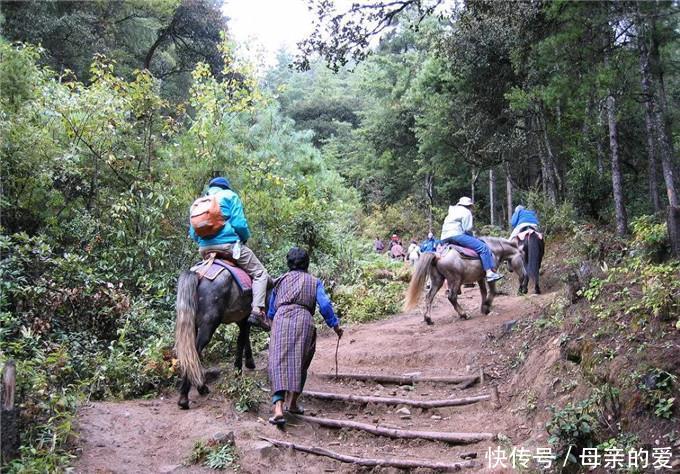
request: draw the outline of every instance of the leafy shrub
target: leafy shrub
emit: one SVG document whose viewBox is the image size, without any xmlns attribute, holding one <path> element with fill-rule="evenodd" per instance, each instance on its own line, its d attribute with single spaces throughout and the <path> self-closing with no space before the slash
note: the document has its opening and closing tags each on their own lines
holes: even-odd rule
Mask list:
<svg viewBox="0 0 680 474">
<path fill-rule="evenodd" d="M 576 463 L 578 454 L 584 448 L 595 446 L 595 431 L 599 425 L 595 416 L 595 405 L 593 399 L 587 399 L 576 404 L 570 403 L 561 409 L 551 408 L 552 416 L 545 426 L 550 436 L 549 443 L 556 446 L 558 458 L 567 456 L 570 462 Z M 572 451 L 568 452 L 571 445 Z"/>
<path fill-rule="evenodd" d="M 219 470 L 223 470 L 229 467 L 237 468 L 237 464 L 238 457 L 236 453 L 234 444 L 230 441 L 223 443 L 213 440 L 206 442 L 199 440 L 194 445 L 191 453 L 185 464 L 200 464 L 211 469 Z"/>
<path fill-rule="evenodd" d="M 383 255 L 378 256 L 372 256 L 370 260 L 364 261 L 361 265 L 359 275 L 353 284 L 340 286 L 334 289 L 332 298 L 337 314 L 343 321 L 354 322 L 366 322 L 379 319 L 400 311 L 403 294 L 410 277 L 410 270 L 402 262 L 390 262 Z"/>
<path fill-rule="evenodd" d="M 219 386 L 219 390 L 227 396 L 233 401 L 235 408 L 238 412 L 246 412 L 256 408 L 260 401 L 262 391 L 259 381 L 251 376 L 244 374 L 238 374 L 233 371 L 225 375 L 225 379 Z"/>
<path fill-rule="evenodd" d="M 667 225 L 665 222 L 660 222 L 656 216 L 650 215 L 642 215 L 633 220 L 631 224 L 633 244 L 641 250 L 643 255 L 655 261 L 660 261 L 669 253 L 670 245 L 668 238 Z"/>
<path fill-rule="evenodd" d="M 673 412 L 675 399 L 672 395 L 674 394 L 674 387 L 677 382 L 677 377 L 669 372 L 656 368 L 641 377 L 638 386 L 642 393 L 646 404 L 649 408 L 653 410 L 655 415 L 661 418 L 671 419 Z"/>
<path fill-rule="evenodd" d="M 557 205 L 550 203 L 543 194 L 537 191 L 526 192 L 525 199 L 527 208 L 535 210 L 537 212 L 542 229 L 547 233 L 553 234 L 562 233 L 569 233 L 573 232 L 577 224 L 577 213 L 573 205 L 570 201 L 565 201 Z"/>
</svg>

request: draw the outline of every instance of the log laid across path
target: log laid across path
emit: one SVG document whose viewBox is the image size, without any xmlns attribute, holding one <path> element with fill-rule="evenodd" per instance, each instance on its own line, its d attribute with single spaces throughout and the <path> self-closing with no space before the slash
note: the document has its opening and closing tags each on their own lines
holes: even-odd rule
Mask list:
<svg viewBox="0 0 680 474">
<path fill-rule="evenodd" d="M 346 373 L 340 373 L 338 374 L 319 374 L 320 378 L 331 379 L 341 379 L 367 381 L 380 383 L 401 384 L 413 384 L 417 382 L 452 383 L 456 384 L 461 383 L 465 384 L 476 381 L 480 379 L 480 375 L 456 376 L 434 376 L 412 375 L 404 375 L 368 374 Z"/>
<path fill-rule="evenodd" d="M 420 408 L 434 408 L 467 405 L 489 400 L 492 399 L 491 395 L 482 395 L 459 398 L 432 400 L 419 400 L 389 397 L 369 396 L 362 396 L 347 394 L 330 393 L 311 391 L 304 391 L 302 395 L 325 400 L 335 400 L 360 403 L 374 403 L 392 405 L 405 405 Z"/>
<path fill-rule="evenodd" d="M 496 439 L 496 435 L 492 433 L 478 432 L 461 433 L 449 432 L 417 431 L 389 428 L 363 423 L 345 420 L 340 420 L 316 417 L 304 415 L 297 415 L 296 418 L 323 426 L 334 428 L 345 428 L 361 430 L 379 436 L 404 439 L 424 439 L 445 442 L 453 444 L 467 444 Z"/>
<path fill-rule="evenodd" d="M 304 445 L 277 440 L 264 437 L 259 438 L 277 447 L 291 448 L 300 451 L 328 457 L 343 462 L 364 466 L 375 467 L 375 466 L 394 467 L 404 469 L 426 468 L 441 471 L 458 471 L 464 468 L 471 468 L 476 466 L 475 462 L 468 461 L 449 463 L 402 459 L 384 459 L 362 458 L 338 453 L 322 448 Z"/>
</svg>

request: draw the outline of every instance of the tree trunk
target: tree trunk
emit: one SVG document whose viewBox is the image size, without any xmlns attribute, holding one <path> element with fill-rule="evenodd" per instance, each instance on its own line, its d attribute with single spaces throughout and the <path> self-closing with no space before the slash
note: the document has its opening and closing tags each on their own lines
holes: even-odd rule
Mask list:
<svg viewBox="0 0 680 474">
<path fill-rule="evenodd" d="M 623 195 L 622 175 L 620 165 L 620 160 L 618 138 L 618 127 L 616 115 L 616 100 L 611 93 L 607 98 L 607 109 L 608 115 L 609 135 L 611 158 L 612 180 L 612 188 L 614 197 L 617 235 L 625 235 L 627 232 L 627 218 Z"/>
<path fill-rule="evenodd" d="M 543 125 L 538 111 L 532 121 L 533 127 L 533 132 L 537 150 L 541 163 L 541 171 L 543 192 L 551 203 L 555 204 L 557 201 L 557 192 L 554 177 L 553 167 L 551 163 L 550 150 L 546 147 L 547 143 L 547 133 L 543 129 Z"/>
<path fill-rule="evenodd" d="M 654 109 L 654 127 L 657 133 L 658 139 L 658 148 L 668 200 L 670 205 L 676 207 L 680 205 L 675 185 L 674 172 L 674 155 L 673 144 L 668 132 L 670 124 L 666 123 L 670 116 L 668 113 L 663 74 L 659 53 L 659 42 L 657 37 L 655 20 L 651 18 L 651 34 L 652 38 L 651 57 L 652 66 L 651 69 L 658 95 L 658 101 Z"/>
<path fill-rule="evenodd" d="M 433 208 L 434 206 L 433 199 L 434 187 L 433 189 L 434 181 L 434 174 L 430 172 L 425 176 L 425 190 L 428 201 L 428 232 L 433 232 Z"/>
<path fill-rule="evenodd" d="M 506 184 L 507 215 L 508 228 L 510 226 L 510 220 L 513 213 L 513 197 L 512 184 L 510 174 L 510 168 L 508 163 L 506 160 L 505 164 Z"/>
<path fill-rule="evenodd" d="M 319 377 L 326 379 L 334 379 L 355 380 L 366 381 L 384 384 L 388 384 L 411 385 L 418 382 L 441 383 L 450 383 L 454 384 L 463 383 L 480 380 L 480 384 L 483 374 L 482 370 L 478 375 L 441 376 L 429 376 L 417 374 L 409 375 L 368 374 L 352 373 L 340 373 L 336 376 L 335 374 L 319 374 Z"/>
<path fill-rule="evenodd" d="M 657 173 L 657 135 L 654 125 L 654 119 L 655 99 L 651 84 L 652 83 L 649 60 L 649 50 L 646 43 L 646 37 L 645 33 L 644 22 L 638 13 L 637 19 L 639 28 L 638 41 L 639 63 L 641 76 L 641 86 L 645 108 L 645 122 L 647 137 L 648 167 L 648 184 L 650 200 L 652 204 L 653 212 L 658 212 L 661 208 L 658 190 Z"/>
<path fill-rule="evenodd" d="M 476 184 L 480 174 L 480 171 L 476 170 L 473 168 L 472 172 L 471 183 L 471 196 L 470 196 L 473 202 L 475 202 L 475 198 Z"/>
<path fill-rule="evenodd" d="M 494 193 L 495 189 L 494 182 L 494 171 L 492 167 L 489 171 L 489 197 L 490 219 L 490 223 L 492 226 L 495 225 L 495 198 Z"/>
<path fill-rule="evenodd" d="M 604 150 L 602 137 L 603 123 L 604 108 L 600 108 L 598 115 L 597 123 L 596 146 L 597 166 L 598 174 L 600 178 L 604 175 L 604 159 L 605 155 Z"/>
<path fill-rule="evenodd" d="M 680 258 L 680 207 L 674 206 L 668 206 L 667 227 L 668 235 L 671 246 L 672 253 L 676 258 Z"/>
</svg>

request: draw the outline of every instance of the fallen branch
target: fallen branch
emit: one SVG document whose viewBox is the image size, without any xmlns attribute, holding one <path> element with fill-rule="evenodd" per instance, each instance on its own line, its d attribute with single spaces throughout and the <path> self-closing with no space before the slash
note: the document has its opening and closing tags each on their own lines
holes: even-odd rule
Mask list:
<svg viewBox="0 0 680 474">
<path fill-rule="evenodd" d="M 347 394 L 343 394 L 309 391 L 304 391 L 304 395 L 310 397 L 326 400 L 335 400 L 367 404 L 368 403 L 375 403 L 391 405 L 404 405 L 421 408 L 435 408 L 453 406 L 458 406 L 472 404 L 482 401 L 486 401 L 492 399 L 491 395 L 481 395 L 461 398 L 433 400 L 419 400 L 390 397 L 368 396 L 362 396 Z"/>
<path fill-rule="evenodd" d="M 328 379 L 342 379 L 368 381 L 380 383 L 401 384 L 413 384 L 417 382 L 450 383 L 461 384 L 465 384 L 469 382 L 473 383 L 479 379 L 479 375 L 467 376 L 422 376 L 418 375 L 404 376 L 377 374 L 366 374 L 340 373 L 336 375 L 332 374 L 319 374 L 320 377 Z"/>
<path fill-rule="evenodd" d="M 357 465 L 373 467 L 377 466 L 386 467 L 393 467 L 403 469 L 407 469 L 426 468 L 441 471 L 457 471 L 462 469 L 475 467 L 475 462 L 471 461 L 448 463 L 402 459 L 385 459 L 363 458 L 338 453 L 322 448 L 297 444 L 283 441 L 261 437 L 259 438 L 277 447 L 291 448 L 299 451 L 327 457 L 343 462 Z"/>
<path fill-rule="evenodd" d="M 411 439 L 424 439 L 445 442 L 455 444 L 466 444 L 495 439 L 495 435 L 491 433 L 461 433 L 445 432 L 415 431 L 392 428 L 388 428 L 352 421 L 331 419 L 301 415 L 296 415 L 299 419 L 327 427 L 336 428 L 344 428 L 355 429 L 365 431 L 378 436 L 383 436 L 392 438 Z"/>
</svg>

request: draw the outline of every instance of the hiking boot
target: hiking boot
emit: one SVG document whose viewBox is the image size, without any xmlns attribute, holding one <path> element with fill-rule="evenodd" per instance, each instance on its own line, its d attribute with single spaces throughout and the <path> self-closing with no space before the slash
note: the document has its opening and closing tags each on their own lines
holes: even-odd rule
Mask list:
<svg viewBox="0 0 680 474">
<path fill-rule="evenodd" d="M 501 275 L 495 272 L 491 271 L 486 274 L 486 281 L 489 282 L 494 282 L 499 280 L 503 278 L 503 275 Z"/>
<path fill-rule="evenodd" d="M 255 312 L 255 311 L 250 314 L 248 318 L 248 322 L 251 327 L 256 327 L 268 333 L 271 329 L 269 322 L 266 317 L 263 313 Z"/>
</svg>

